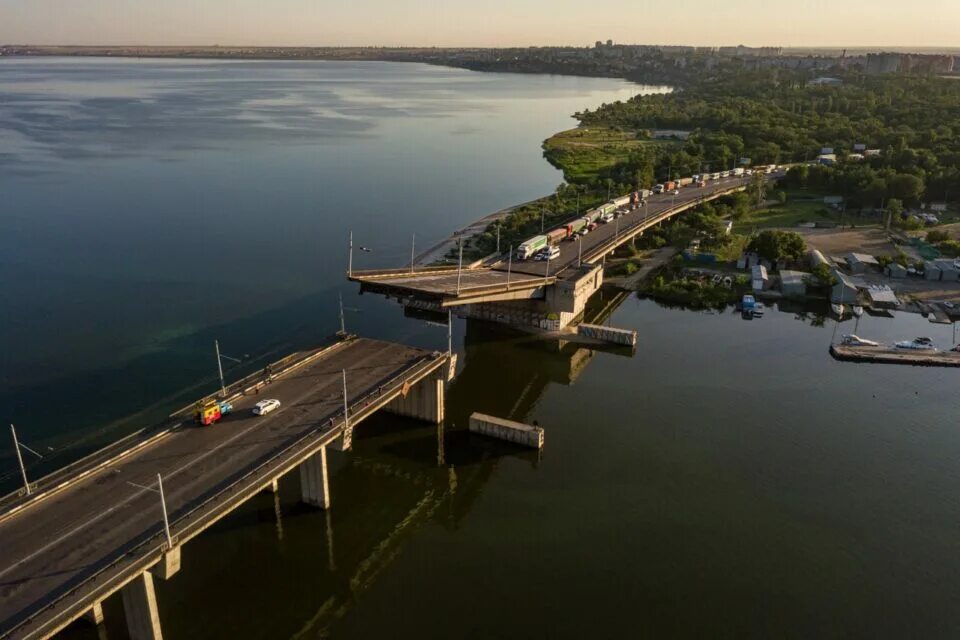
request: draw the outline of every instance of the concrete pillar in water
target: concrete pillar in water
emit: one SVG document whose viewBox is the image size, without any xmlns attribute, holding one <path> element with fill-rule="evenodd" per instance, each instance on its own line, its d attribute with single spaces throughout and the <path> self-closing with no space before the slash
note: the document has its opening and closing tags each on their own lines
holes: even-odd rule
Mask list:
<svg viewBox="0 0 960 640">
<path fill-rule="evenodd" d="M 104 616 L 102 604 L 101 602 L 97 602 L 84 614 L 83 618 L 94 625 L 101 625 L 104 620 Z"/>
<path fill-rule="evenodd" d="M 330 505 L 330 500 L 328 480 L 326 447 L 322 447 L 317 452 L 305 460 L 299 465 L 301 484 L 302 502 L 324 509 L 328 509 Z"/>
<path fill-rule="evenodd" d="M 276 494 L 279 490 L 279 478 L 274 478 L 263 488 L 263 492 Z"/>
<path fill-rule="evenodd" d="M 123 587 L 121 591 L 128 631 L 131 640 L 162 640 L 162 635 L 152 575 L 149 571 L 142 574 Z"/>
<path fill-rule="evenodd" d="M 445 409 L 444 398 L 445 394 L 443 372 L 432 375 L 407 389 L 407 393 L 400 396 L 386 405 L 385 410 L 399 415 L 435 423 L 443 422 Z"/>
</svg>

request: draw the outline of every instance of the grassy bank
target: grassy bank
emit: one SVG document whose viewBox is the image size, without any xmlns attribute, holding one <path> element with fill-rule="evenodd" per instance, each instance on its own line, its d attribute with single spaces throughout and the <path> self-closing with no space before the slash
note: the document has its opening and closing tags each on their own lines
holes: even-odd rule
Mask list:
<svg viewBox="0 0 960 640">
<path fill-rule="evenodd" d="M 655 148 L 671 148 L 679 143 L 664 141 L 653 141 L 646 138 L 645 132 L 637 132 L 619 127 L 596 125 L 559 132 L 544 142 L 543 147 L 545 156 L 553 165 L 562 170 L 567 181 L 575 183 L 589 183 L 598 181 L 607 175 L 615 167 L 628 163 L 632 154 Z"/>
</svg>

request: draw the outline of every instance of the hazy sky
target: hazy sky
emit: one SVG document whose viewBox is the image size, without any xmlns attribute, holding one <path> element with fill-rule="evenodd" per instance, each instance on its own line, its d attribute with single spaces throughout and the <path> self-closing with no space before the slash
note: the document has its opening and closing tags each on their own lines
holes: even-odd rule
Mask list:
<svg viewBox="0 0 960 640">
<path fill-rule="evenodd" d="M 960 46 L 960 0 L 470 0 L 91 0 L 0 0 L 0 43 L 69 44 L 430 45 L 444 46 L 583 45 L 610 38 L 623 43 L 687 44 L 713 45 L 728 44 L 799 46 Z"/>
</svg>

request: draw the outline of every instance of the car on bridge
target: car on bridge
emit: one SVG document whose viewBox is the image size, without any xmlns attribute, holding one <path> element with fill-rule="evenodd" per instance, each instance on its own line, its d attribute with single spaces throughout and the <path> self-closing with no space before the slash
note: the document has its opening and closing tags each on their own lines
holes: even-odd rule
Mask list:
<svg viewBox="0 0 960 640">
<path fill-rule="evenodd" d="M 256 403 L 252 410 L 255 415 L 265 415 L 279 408 L 281 405 L 280 401 L 276 399 L 266 399 Z"/>
</svg>

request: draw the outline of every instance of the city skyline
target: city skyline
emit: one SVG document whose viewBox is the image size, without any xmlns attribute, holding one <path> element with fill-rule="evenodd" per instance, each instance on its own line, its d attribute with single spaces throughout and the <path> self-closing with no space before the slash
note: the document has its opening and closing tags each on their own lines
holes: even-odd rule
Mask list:
<svg viewBox="0 0 960 640">
<path fill-rule="evenodd" d="M 446 47 L 587 46 L 599 39 L 631 44 L 735 45 L 801 47 L 887 47 L 942 48 L 960 45 L 956 35 L 960 19 L 960 4 L 949 0 L 924 0 L 916 4 L 889 0 L 809 0 L 799 3 L 771 3 L 760 0 L 735 0 L 718 7 L 703 0 L 599 0 L 593 3 L 553 2 L 546 0 L 498 0 L 471 6 L 422 0 L 360 0 L 347 6 L 327 6 L 307 0 L 279 0 L 275 2 L 208 0 L 202 3 L 174 0 L 158 3 L 142 0 L 94 0 L 65 4 L 56 0 L 10 0 L 0 7 L 0 44 L 145 45 L 348 46 L 441 46 Z"/>
</svg>

